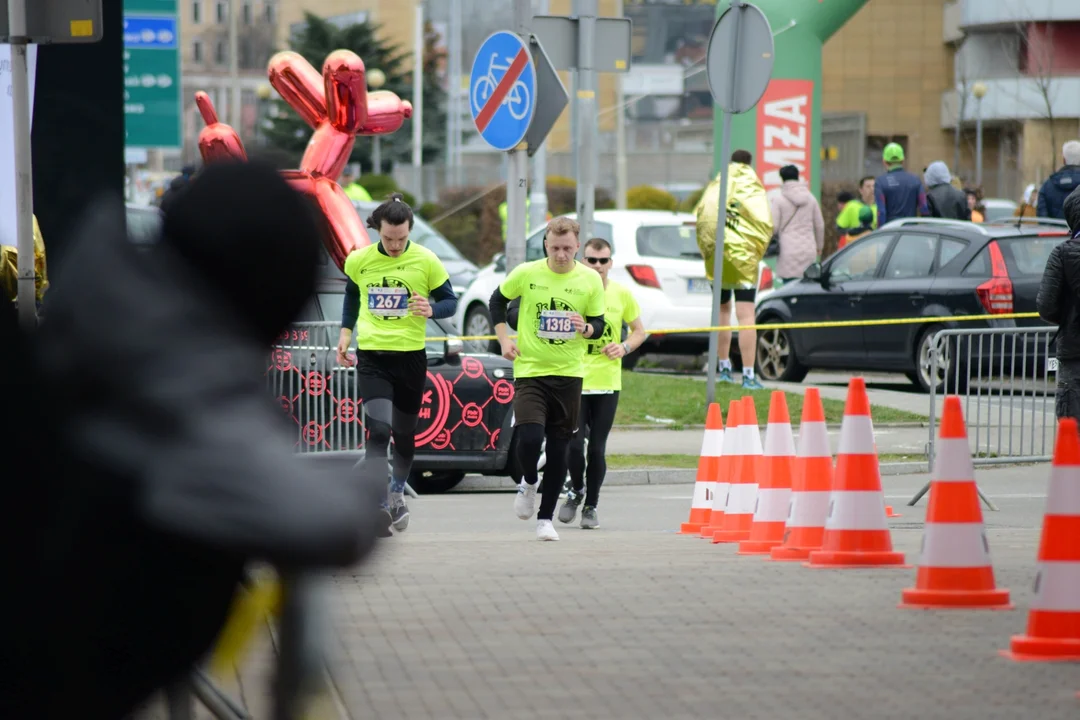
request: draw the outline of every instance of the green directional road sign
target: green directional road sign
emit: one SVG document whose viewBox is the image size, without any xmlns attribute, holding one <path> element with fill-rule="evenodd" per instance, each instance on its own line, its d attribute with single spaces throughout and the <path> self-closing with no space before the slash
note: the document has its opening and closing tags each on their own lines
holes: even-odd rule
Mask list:
<svg viewBox="0 0 1080 720">
<path fill-rule="evenodd" d="M 182 112 L 179 26 L 176 0 L 124 0 L 123 26 L 126 146 L 146 148 L 180 148 L 182 144 Z"/>
</svg>

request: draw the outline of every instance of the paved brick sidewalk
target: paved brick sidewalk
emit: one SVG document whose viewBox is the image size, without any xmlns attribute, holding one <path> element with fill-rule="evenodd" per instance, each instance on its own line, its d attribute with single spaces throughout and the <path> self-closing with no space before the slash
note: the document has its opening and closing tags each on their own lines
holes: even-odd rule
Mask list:
<svg viewBox="0 0 1080 720">
<path fill-rule="evenodd" d="M 989 537 L 1001 584 L 1011 589 L 1019 608 L 1012 612 L 921 612 L 897 610 L 900 590 L 912 583 L 914 570 L 823 571 L 735 556 L 733 548 L 671 533 L 689 508 L 689 490 L 678 487 L 611 488 L 600 507 L 604 529 L 592 533 L 560 525 L 561 542 L 542 544 L 533 539 L 533 526 L 512 516 L 510 495 L 423 498 L 415 503 L 412 529 L 391 543 L 378 562 L 337 582 L 341 692 L 354 717 L 407 718 L 636 718 L 665 719 L 961 718 L 1080 718 L 1080 672 L 1075 665 L 1015 664 L 996 655 L 1011 635 L 1024 629 L 1044 498 L 1046 467 L 985 472 L 984 489 L 999 496 L 1000 513 L 988 513 Z M 887 480 L 887 492 L 904 516 L 893 521 L 895 545 L 917 560 L 924 508 L 900 507 L 922 478 Z"/>
<path fill-rule="evenodd" d="M 534 525 L 514 518 L 508 493 L 428 497 L 413 502 L 413 525 L 406 534 L 388 541 L 376 562 L 336 579 L 336 676 L 351 717 L 393 719 L 639 718 L 653 720 L 818 720 L 873 718 L 966 720 L 1080 717 L 1080 669 L 1074 664 L 1014 664 L 996 654 L 1025 626 L 1048 467 L 980 472 L 980 482 L 1002 509 L 986 515 L 999 584 L 1011 589 L 1018 609 L 1011 612 L 920 612 L 895 609 L 902 589 L 911 585 L 915 570 L 825 571 L 734 556 L 734 548 L 673 534 L 689 507 L 689 486 L 612 487 L 601 498 L 601 530 L 590 532 L 559 525 L 560 543 L 535 542 Z M 886 495 L 903 516 L 892 521 L 894 544 L 916 561 L 925 509 L 903 505 L 924 477 L 886 478 Z M 266 717 L 264 693 L 250 680 L 244 691 L 255 717 Z M 262 656 L 244 674 L 266 678 L 268 657 Z"/>
</svg>

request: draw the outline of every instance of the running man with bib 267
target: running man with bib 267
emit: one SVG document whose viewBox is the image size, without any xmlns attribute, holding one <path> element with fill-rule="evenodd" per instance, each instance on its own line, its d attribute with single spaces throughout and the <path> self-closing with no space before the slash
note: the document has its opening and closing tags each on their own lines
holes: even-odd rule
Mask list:
<svg viewBox="0 0 1080 720">
<path fill-rule="evenodd" d="M 339 363 L 349 365 L 348 351 L 354 325 L 357 329 L 356 378 L 366 419 L 365 463 L 379 463 L 385 469 L 391 435 L 395 441 L 384 535 L 389 535 L 390 524 L 399 532 L 407 529 L 409 514 L 403 495 L 415 453 L 415 432 L 427 377 L 426 330 L 427 318 L 445 318 L 454 315 L 457 303 L 446 269 L 431 250 L 407 240 L 415 220 L 411 209 L 397 192 L 375 209 L 366 224 L 380 235 L 378 242 L 350 253 L 343 268 L 348 280 L 337 353 Z"/>
<path fill-rule="evenodd" d="M 538 477 L 537 467 L 545 437 L 547 442 L 543 497 L 537 517 L 537 537 L 541 540 L 559 540 L 552 521 L 567 469 L 568 446 L 578 427 L 587 340 L 604 334 L 604 287 L 600 275 L 577 262 L 579 224 L 563 216 L 549 222 L 544 240 L 546 258 L 518 265 L 493 293 L 488 305 L 504 357 L 514 361 L 515 393 L 513 402 L 518 459 L 524 475 L 513 506 L 520 519 L 530 519 L 535 511 Z M 521 297 L 517 343 L 508 335 L 507 310 L 510 300 Z"/>
</svg>

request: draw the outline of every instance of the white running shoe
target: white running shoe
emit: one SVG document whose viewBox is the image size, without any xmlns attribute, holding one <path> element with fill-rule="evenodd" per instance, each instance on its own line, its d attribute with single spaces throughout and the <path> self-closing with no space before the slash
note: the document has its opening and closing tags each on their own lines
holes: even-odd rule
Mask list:
<svg viewBox="0 0 1080 720">
<path fill-rule="evenodd" d="M 537 539 L 543 541 L 559 541 L 559 536 L 556 531 L 551 520 L 539 520 L 537 524 Z"/>
<path fill-rule="evenodd" d="M 537 484 L 529 485 L 523 481 L 518 484 L 517 492 L 514 503 L 514 509 L 517 517 L 523 520 L 527 520 L 533 517 L 535 510 L 537 490 Z"/>
</svg>

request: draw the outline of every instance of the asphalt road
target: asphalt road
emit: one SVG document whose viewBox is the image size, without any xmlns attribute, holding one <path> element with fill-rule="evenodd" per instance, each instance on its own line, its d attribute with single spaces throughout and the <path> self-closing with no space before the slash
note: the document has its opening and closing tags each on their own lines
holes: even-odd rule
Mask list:
<svg viewBox="0 0 1080 720">
<path fill-rule="evenodd" d="M 347 717 L 470 719 L 582 718 L 828 720 L 839 718 L 979 720 L 1031 717 L 1052 720 L 1080 717 L 1080 674 L 1074 664 L 1016 664 L 997 655 L 1026 626 L 1049 469 L 1045 467 L 980 471 L 980 483 L 1002 510 L 986 514 L 987 532 L 999 586 L 1011 589 L 1014 611 L 917 611 L 897 609 L 901 590 L 913 584 L 914 569 L 818 570 L 735 555 L 733 547 L 673 533 L 688 513 L 691 486 L 609 487 L 600 504 L 601 529 L 590 532 L 559 524 L 560 543 L 536 542 L 533 522 L 516 519 L 507 494 L 431 496 L 413 502 L 409 532 L 384 542 L 374 562 L 334 578 L 333 666 Z M 925 508 L 903 505 L 926 477 L 886 477 L 886 496 L 903 516 L 890 521 L 894 546 L 916 562 Z M 267 717 L 268 646 L 265 640 L 241 676 L 242 694 L 255 717 Z"/>
</svg>

